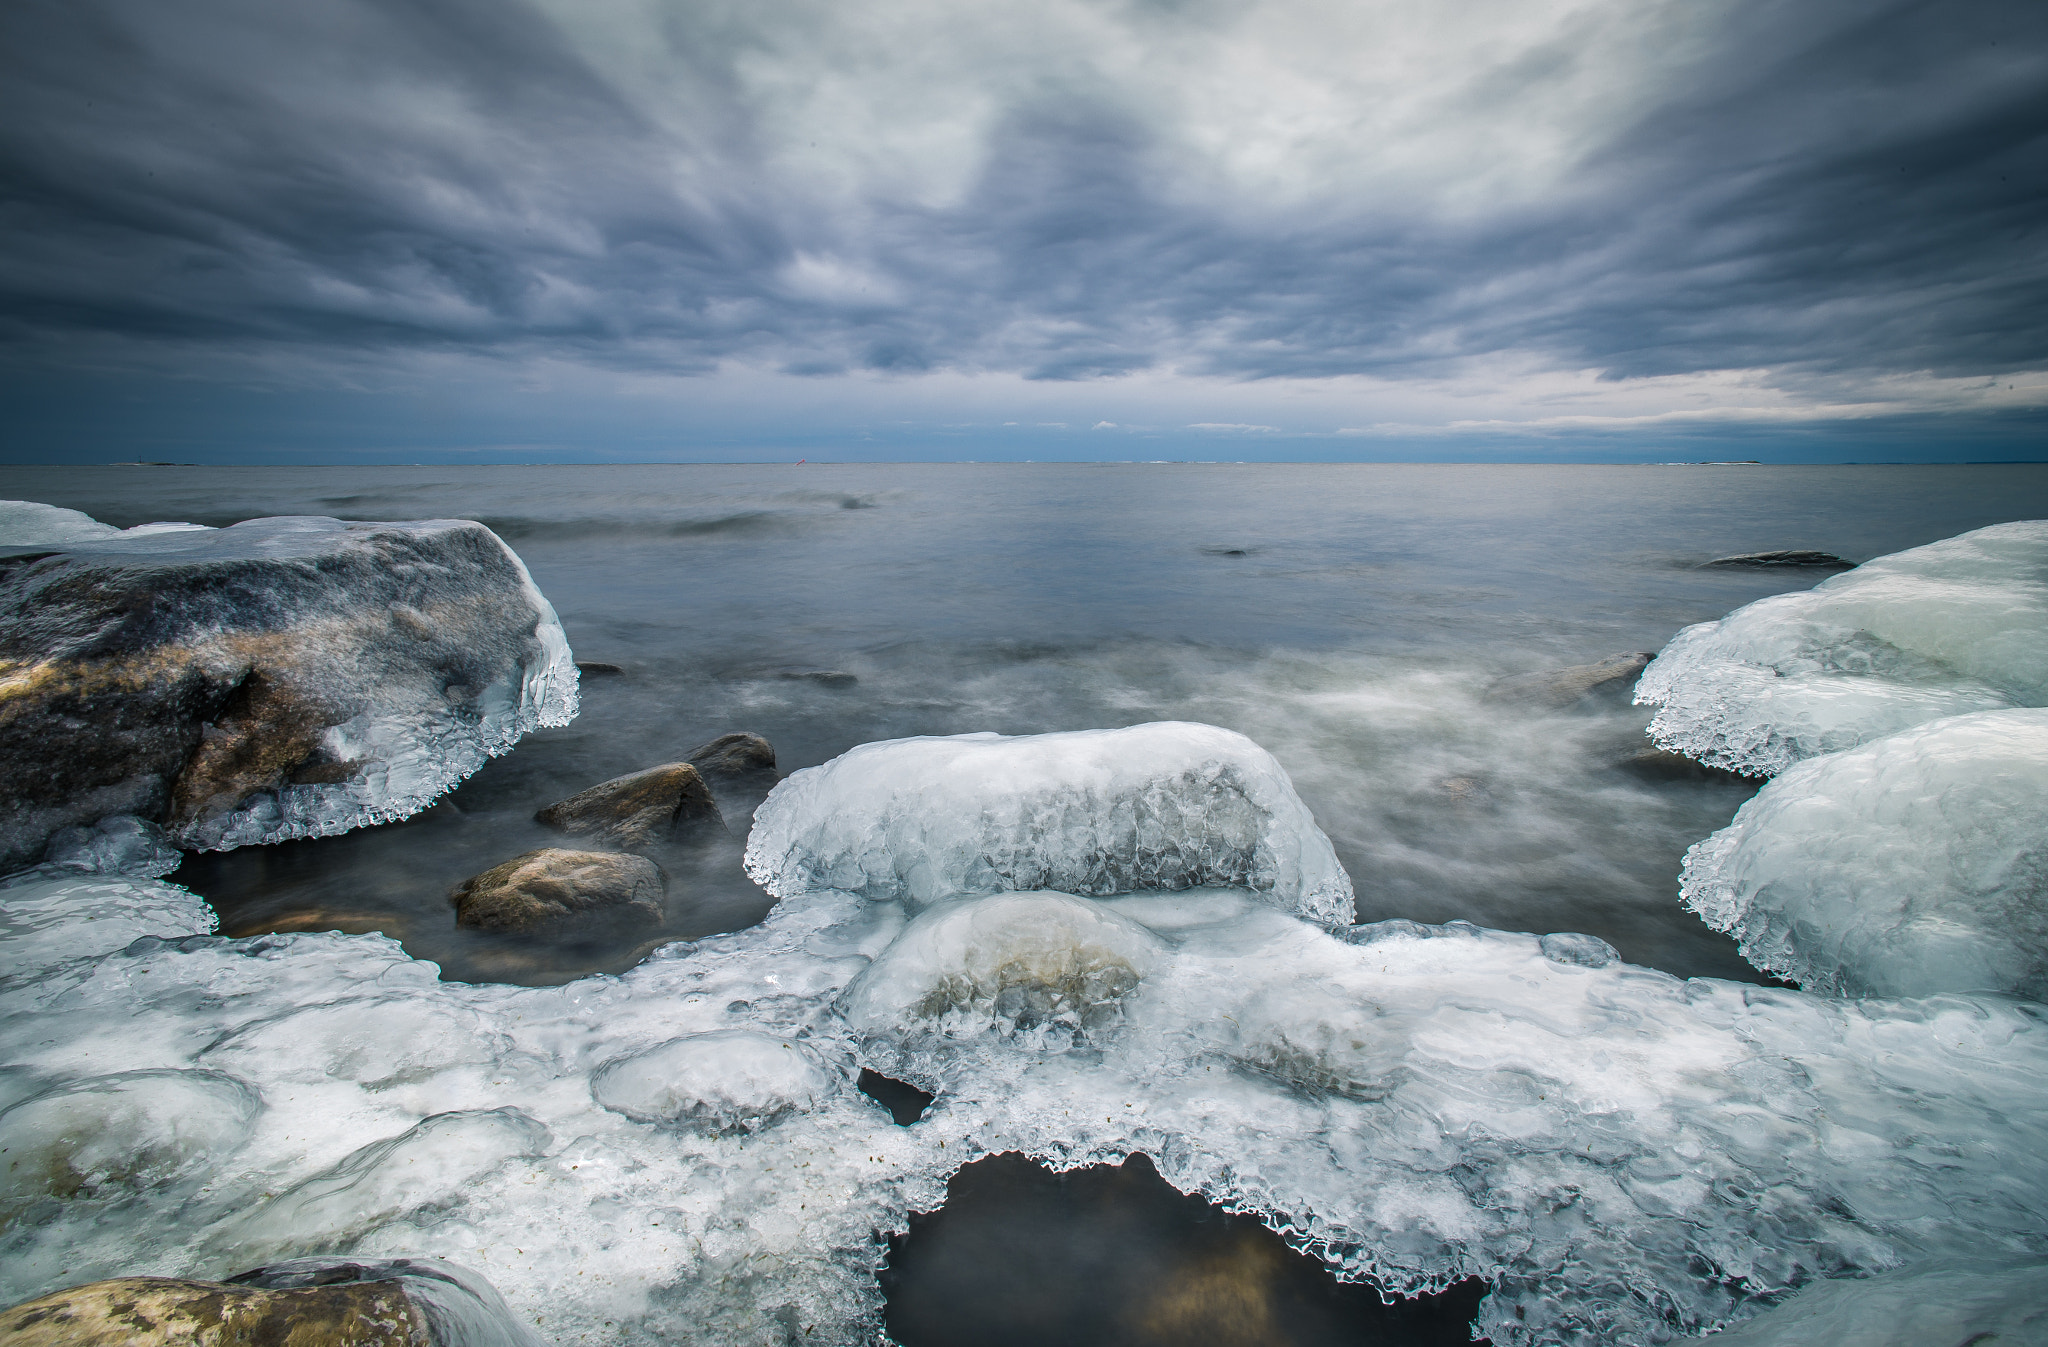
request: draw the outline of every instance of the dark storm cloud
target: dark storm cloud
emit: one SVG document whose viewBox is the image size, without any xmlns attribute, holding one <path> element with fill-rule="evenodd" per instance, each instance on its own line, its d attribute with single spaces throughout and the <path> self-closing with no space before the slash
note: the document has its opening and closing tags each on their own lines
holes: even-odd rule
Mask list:
<svg viewBox="0 0 2048 1347">
<path fill-rule="evenodd" d="M 735 357 L 804 374 L 960 367 L 1078 380 L 1160 366 L 1234 376 L 1400 375 L 1498 351 L 1625 376 L 1767 366 L 1829 374 L 1985 374 L 2048 362 L 2048 8 L 1989 0 L 1944 4 L 1728 3 L 1654 88 L 1572 135 L 1568 155 L 1539 191 L 1479 191 L 1454 205 L 1463 170 L 1452 155 L 1410 193 L 1371 173 L 1268 209 L 1204 180 L 1172 106 L 1051 45 L 961 58 L 987 61 L 982 123 L 960 189 L 919 191 L 882 163 L 817 164 L 789 110 L 837 75 L 831 51 L 806 65 L 797 9 L 781 21 L 709 3 L 618 7 L 604 32 L 516 0 L 184 0 L 17 0 L 0 11 L 1 335 L 19 358 L 101 350 L 395 353 L 447 349 L 689 371 Z M 1573 26 L 1464 81 L 1443 105 L 1481 149 L 1589 74 Z M 1099 7 L 1103 22 L 1142 43 L 1246 21 L 1243 7 Z M 906 137 L 945 119 L 914 107 L 891 124 Z"/>
</svg>

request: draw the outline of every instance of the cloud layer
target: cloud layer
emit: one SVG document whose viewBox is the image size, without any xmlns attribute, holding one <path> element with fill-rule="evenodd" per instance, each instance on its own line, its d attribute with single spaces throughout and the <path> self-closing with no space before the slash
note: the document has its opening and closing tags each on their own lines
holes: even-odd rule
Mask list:
<svg viewBox="0 0 2048 1347">
<path fill-rule="evenodd" d="M 2048 366 L 2048 9 L 2001 0 L 1725 0 L 1381 0 L 1036 0 L 1030 4 L 697 0 L 18 0 L 0 9 L 1 350 L 17 365 L 294 366 L 336 383 L 433 352 L 661 375 L 748 368 L 816 379 L 939 372 L 1059 381 L 1148 373 L 1197 380 L 1454 380 L 1490 361 L 1625 380 L 1751 371 L 1806 404 L 1858 402 L 1887 379 L 1980 380 Z M 1240 435 L 1263 418 L 1222 409 L 1215 422 Z"/>
</svg>

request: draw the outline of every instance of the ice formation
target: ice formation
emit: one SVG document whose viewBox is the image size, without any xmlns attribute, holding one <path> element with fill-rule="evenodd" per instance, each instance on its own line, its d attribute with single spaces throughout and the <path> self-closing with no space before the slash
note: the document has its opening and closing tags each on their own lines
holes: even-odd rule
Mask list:
<svg viewBox="0 0 2048 1347">
<path fill-rule="evenodd" d="M 48 508 L 15 503 L 0 515 L 15 544 L 0 550 L 0 827 L 0 865 L 35 862 L 59 833 L 121 815 L 163 824 L 179 847 L 217 849 L 332 833 L 413 814 L 534 727 L 564 724 L 577 710 L 576 672 L 558 619 L 516 555 L 481 524 L 447 520 L 375 525 L 309 517 L 253 520 L 221 530 L 156 526 L 94 534 Z M 31 544 L 38 530 L 76 535 Z"/>
<path fill-rule="evenodd" d="M 221 1277 L 301 1254 L 450 1261 L 486 1276 L 537 1335 L 552 1342 L 863 1343 L 878 1331 L 878 1232 L 936 1205 L 957 1165 L 1012 1148 L 1066 1167 L 1146 1152 L 1175 1186 L 1255 1211 L 1344 1270 L 1407 1291 L 1474 1274 L 1495 1283 L 1479 1326 L 1496 1344 L 1658 1342 L 1741 1318 L 1817 1279 L 1923 1266 L 1931 1259 L 2048 1257 L 2048 1026 L 2034 1006 L 1991 995 L 1852 1002 L 1754 986 L 1678 979 L 1612 960 L 1597 940 L 1389 922 L 1333 934 L 1240 887 L 1088 899 L 1040 892 L 964 897 L 920 909 L 827 888 L 793 893 L 756 929 L 668 947 L 630 973 L 542 989 L 445 983 L 382 936 L 209 937 L 201 905 L 162 882 L 51 874 L 0 892 L 9 976 L 0 989 L 0 1130 L 34 1139 L 34 1163 L 10 1171 L 0 1243 L 0 1303 L 117 1273 Z M 920 1123 L 900 1128 L 853 1085 L 861 1064 L 900 1066 L 940 1096 Z M 117 889 L 141 916 L 125 925 L 108 911 Z"/>
<path fill-rule="evenodd" d="M 1221 885 L 1255 889 L 1275 904 L 1325 924 L 1348 925 L 1353 918 L 1353 890 L 1332 849 L 1273 756 L 1242 735 L 1205 724 L 1161 722 L 1118 729 L 1007 737 L 989 733 L 903 739 L 862 745 L 821 766 L 798 771 L 779 784 L 757 812 L 747 851 L 747 870 L 769 893 L 783 897 L 819 886 L 921 906 L 960 894 L 1047 889 L 1088 896 Z"/>
<path fill-rule="evenodd" d="M 1680 632 L 1642 675 L 1635 700 L 1661 707 L 1650 728 L 1658 745 L 1715 766 L 1759 776 L 1773 775 L 1802 759 L 1844 749 L 1934 719 L 1971 712 L 2048 704 L 2048 520 L 2001 524 L 1873 560 L 1804 591 L 1771 597 Z"/>
<path fill-rule="evenodd" d="M 1838 1279 L 1817 1284 L 1730 1333 L 1712 1338 L 1715 1347 L 1930 1347 L 2035 1347 L 2048 1342 L 2048 1260 L 1991 1257 L 1939 1260 L 1862 1279 Z"/>
<path fill-rule="evenodd" d="M 1989 989 L 2048 1000 L 2048 709 L 2015 709 L 1953 717 L 1909 729 L 1846 751 L 1805 761 L 1786 770 L 1743 806 L 1730 825 L 1686 853 L 1681 896 L 1709 925 L 1735 935 L 1750 963 L 1834 994 L 1920 995 Z"/>
<path fill-rule="evenodd" d="M 125 530 L 100 522 L 81 512 L 38 502 L 0 500 L 0 548 L 54 546 L 124 537 L 135 538 L 161 533 L 210 531 L 206 526 L 179 522 L 159 522 L 140 525 Z"/>
</svg>

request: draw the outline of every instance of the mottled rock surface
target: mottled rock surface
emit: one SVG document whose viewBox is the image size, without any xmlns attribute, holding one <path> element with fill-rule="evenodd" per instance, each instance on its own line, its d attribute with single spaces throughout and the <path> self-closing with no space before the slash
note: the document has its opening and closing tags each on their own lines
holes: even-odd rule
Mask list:
<svg viewBox="0 0 2048 1347">
<path fill-rule="evenodd" d="M 480 523 L 444 520 L 380 525 L 305 517 L 252 520 L 226 529 L 141 530 L 44 545 L 0 547 L 0 868 L 34 862 L 57 831 L 124 814 L 162 825 L 180 848 L 217 849 L 332 833 L 409 816 L 537 726 L 565 724 L 576 712 L 576 676 L 558 619 L 516 555 Z"/>
<path fill-rule="evenodd" d="M 603 782 L 535 813 L 535 820 L 549 827 L 630 850 L 651 846 L 700 824 L 722 825 L 718 806 L 695 766 L 683 762 L 666 764 Z"/>
<path fill-rule="evenodd" d="M 691 751 L 686 759 L 706 776 L 737 776 L 776 771 L 776 757 L 772 746 L 762 735 L 746 732 L 736 732 L 723 735 Z"/>
<path fill-rule="evenodd" d="M 133 1277 L 103 1281 L 49 1294 L 0 1312 L 0 1340 L 12 1347 L 118 1347 L 190 1344 L 194 1347 L 434 1347 L 426 1317 L 400 1286 L 387 1282 L 359 1282 L 281 1290 L 169 1278 Z"/>
<path fill-rule="evenodd" d="M 1596 693 L 1624 691 L 1633 684 L 1655 655 L 1635 652 L 1608 656 L 1594 663 L 1504 678 L 1487 687 L 1486 694 L 1489 699 L 1560 708 L 1568 707 Z"/>
<path fill-rule="evenodd" d="M 660 870 L 646 858 L 629 854 L 545 848 L 526 853 L 465 881 L 450 894 L 459 925 L 489 931 L 527 931 L 549 926 L 586 914 L 644 918 L 649 924 L 661 920 L 664 881 Z"/>
</svg>

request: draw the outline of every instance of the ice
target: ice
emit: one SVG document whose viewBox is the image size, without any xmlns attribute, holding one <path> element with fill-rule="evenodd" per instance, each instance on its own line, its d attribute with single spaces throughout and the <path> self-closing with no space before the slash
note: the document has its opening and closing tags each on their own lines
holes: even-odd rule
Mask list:
<svg viewBox="0 0 2048 1347">
<path fill-rule="evenodd" d="M 1689 850 L 1681 880 L 1682 899 L 1711 926 L 1737 936 L 1745 959 L 1813 989 L 1839 994 L 1919 996 L 1948 991 L 1990 990 L 2048 999 L 2048 709 L 1989 711 L 1936 721 L 1846 751 L 1801 762 L 1783 772 L 1740 809 L 1731 825 Z"/>
<path fill-rule="evenodd" d="M 1637 684 L 1636 701 L 1661 707 L 1650 728 L 1658 744 L 1712 765 L 1759 776 L 1773 775 L 1802 759 L 1844 749 L 1934 719 L 1971 712 L 2048 704 L 2048 520 L 1997 525 L 1864 563 L 1807 591 L 1765 598 L 1719 620 L 1685 628 L 1652 663 Z"/>
<path fill-rule="evenodd" d="M 1864 1279 L 1844 1279 L 1817 1284 L 1728 1334 L 1713 1338 L 1716 1347 L 2021 1347 L 2048 1345 L 2048 1261 L 1988 1257 L 1939 1260 Z"/>
<path fill-rule="evenodd" d="M 1121 1003 L 1162 959 L 1162 943 L 1137 920 L 1086 899 L 1057 892 L 1022 892 L 959 900 L 924 910 L 848 988 L 841 1010 L 854 1029 L 872 1038 L 959 1039 L 990 1032 L 1030 1035 L 1064 1046 L 1091 1030 L 1099 1031 L 1119 1017 Z"/>
<path fill-rule="evenodd" d="M 67 961 L 119 949 L 143 937 L 177 937 L 214 931 L 218 916 L 203 899 L 179 887 L 116 877 L 87 877 L 54 866 L 12 876 L 0 886 L 0 986 L 34 977 Z"/>
<path fill-rule="evenodd" d="M 119 1273 L 221 1277 L 292 1255 L 452 1262 L 476 1270 L 545 1341 L 866 1344 L 878 1330 L 880 1232 L 935 1206 L 958 1165 L 1011 1148 L 1065 1167 L 1148 1153 L 1174 1185 L 1260 1214 L 1296 1244 L 1400 1291 L 1476 1274 L 1494 1282 L 1480 1325 L 1496 1344 L 1658 1342 L 1739 1320 L 1818 1280 L 1932 1266 L 1930 1259 L 2048 1258 L 2048 1025 L 2037 1006 L 1997 995 L 1847 1002 L 1794 991 L 1672 977 L 1608 960 L 1593 941 L 1390 922 L 1334 934 L 1244 888 L 1108 898 L 1000 892 L 921 907 L 824 888 L 791 895 L 756 929 L 668 947 L 628 974 L 539 989 L 445 983 L 382 936 L 146 937 L 0 987 L 0 1100 L 119 1099 L 111 1079 L 233 1082 L 156 1113 L 197 1117 L 160 1169 L 81 1190 L 0 1231 L 0 1300 Z M 1086 986 L 1086 970 L 1128 964 L 1111 1013 L 1084 1021 L 1083 1002 L 1003 1005 L 1005 950 L 1059 971 L 1024 988 Z M 901 1128 L 852 1085 L 855 1066 L 920 1059 L 940 1095 L 920 1123 Z M 769 1096 L 790 1106 L 754 1131 L 696 1124 L 687 1111 L 723 1088 L 754 1119 Z M 176 907 L 171 886 L 121 879 L 136 901 Z M 216 1101 L 261 1098 L 241 1131 Z M 760 1086 L 785 1057 L 816 1064 Z"/>
<path fill-rule="evenodd" d="M 231 1076 L 205 1070 L 173 1069 L 124 1072 L 70 1081 L 0 1110 L 0 1136 L 6 1136 L 4 1168 L 0 1168 L 0 1211 L 14 1221 L 31 1215 L 36 1205 L 55 1199 L 100 1199 L 164 1187 L 206 1165 L 214 1153 L 232 1149 L 245 1138 L 262 1103 L 254 1090 Z"/>
<path fill-rule="evenodd" d="M 830 1092 L 829 1072 L 794 1039 L 747 1030 L 722 1030 L 689 1035 L 609 1061 L 592 1073 L 592 1096 L 604 1107 L 640 1122 L 678 1124 L 715 1134 L 759 1132 Z"/>
<path fill-rule="evenodd" d="M 961 893 L 1048 889 L 1094 897 L 1139 891 L 1226 885 L 1259 891 L 1271 903 L 1329 925 L 1348 925 L 1353 918 L 1353 889 L 1327 841 L 1273 757 L 1239 733 L 1187 722 L 1160 722 L 1125 728 L 1010 737 L 987 733 L 869 743 L 783 780 L 757 811 L 746 855 L 749 875 L 777 897 L 826 886 L 920 907 Z"/>
<path fill-rule="evenodd" d="M 18 544 L 0 588 L 0 669 L 8 677 L 10 713 L 0 728 L 0 857 L 16 865 L 47 858 L 105 869 L 116 846 L 77 835 L 119 815 L 163 825 L 178 847 L 217 850 L 341 832 L 412 815 L 533 729 L 564 724 L 577 712 L 577 673 L 559 620 L 518 557 L 483 525 L 451 519 L 379 524 L 297 517 L 253 520 L 220 530 L 150 525 L 122 532 L 100 526 L 37 551 Z"/>
</svg>

